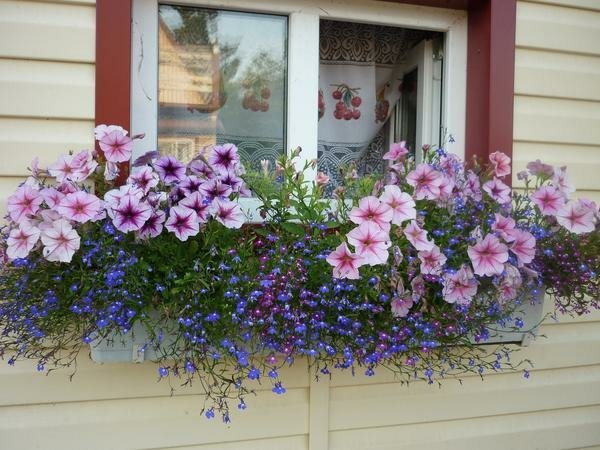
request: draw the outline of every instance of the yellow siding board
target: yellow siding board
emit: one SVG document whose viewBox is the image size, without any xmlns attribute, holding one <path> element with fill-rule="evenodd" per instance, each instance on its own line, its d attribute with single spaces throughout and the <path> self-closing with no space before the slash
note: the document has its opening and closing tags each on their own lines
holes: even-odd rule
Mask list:
<svg viewBox="0 0 600 450">
<path fill-rule="evenodd" d="M 300 435 L 298 436 L 291 436 L 282 438 L 262 439 L 247 441 L 239 441 L 226 443 L 212 444 L 193 446 L 177 447 L 177 450 L 306 450 L 308 447 L 308 439 L 306 435 Z M 160 449 L 153 448 L 152 450 L 169 450 L 173 447 L 165 447 Z"/>
<path fill-rule="evenodd" d="M 516 46 L 567 52 L 600 55 L 600 12 L 589 11 L 578 9 L 518 1 L 517 9 Z"/>
<path fill-rule="evenodd" d="M 94 65 L 88 64 L 30 61 L 11 59 L 0 59 L 0 116 L 18 116 L 42 118 L 72 118 L 94 120 Z"/>
<path fill-rule="evenodd" d="M 588 100 L 600 100 L 600 57 L 524 49 L 517 49 L 515 59 L 515 93 L 520 94 Z"/>
<path fill-rule="evenodd" d="M 48 448 L 49 444 L 60 444 L 52 448 L 64 450 L 74 449 L 81 450 L 83 444 L 86 450 L 103 449 L 117 450 L 121 449 L 171 447 L 299 435 L 308 433 L 308 391 L 304 389 L 292 389 L 280 397 L 268 391 L 252 398 L 251 406 L 245 412 L 238 412 L 234 402 L 231 413 L 233 425 L 221 425 L 219 415 L 212 422 L 199 415 L 203 407 L 203 396 L 184 396 L 121 400 L 6 407 L 0 409 L 0 449 L 21 449 Z"/>
<path fill-rule="evenodd" d="M 600 108 L 598 102 L 584 101 L 578 101 L 516 95 L 514 109 L 514 139 L 518 141 L 548 142 L 593 145 L 600 143 Z"/>
<path fill-rule="evenodd" d="M 569 7 L 587 9 L 593 10 L 600 11 L 600 0 L 528 0 L 528 1 L 536 3 Z"/>
<path fill-rule="evenodd" d="M 418 450 L 477 449 L 496 450 L 519 449 L 561 450 L 588 445 L 593 445 L 600 440 L 600 405 L 583 407 L 479 418 L 462 420 L 435 422 L 387 427 L 379 427 L 375 430 L 367 428 L 348 431 L 335 431 L 330 433 L 330 450 L 362 450 L 366 449 L 389 450 Z M 454 405 L 457 409 L 470 407 L 462 403 Z M 400 404 L 397 409 L 405 407 Z"/>
<path fill-rule="evenodd" d="M 95 7 L 82 5 L 69 5 L 28 1 L 19 1 L 1 0 L 0 5 L 0 56 L 14 58 L 93 62 L 95 51 Z"/>
</svg>

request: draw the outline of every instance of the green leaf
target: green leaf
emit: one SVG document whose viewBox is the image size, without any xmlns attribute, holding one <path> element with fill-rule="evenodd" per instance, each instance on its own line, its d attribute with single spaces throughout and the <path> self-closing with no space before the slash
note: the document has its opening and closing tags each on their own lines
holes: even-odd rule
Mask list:
<svg viewBox="0 0 600 450">
<path fill-rule="evenodd" d="M 304 235 L 305 231 L 303 227 L 300 225 L 296 223 L 290 222 L 284 222 L 282 223 L 281 224 L 282 228 L 286 231 L 299 236 Z"/>
</svg>

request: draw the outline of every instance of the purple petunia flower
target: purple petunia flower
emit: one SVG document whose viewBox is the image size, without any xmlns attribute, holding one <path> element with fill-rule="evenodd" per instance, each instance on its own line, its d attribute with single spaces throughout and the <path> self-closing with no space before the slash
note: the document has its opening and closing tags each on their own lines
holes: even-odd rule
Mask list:
<svg viewBox="0 0 600 450">
<path fill-rule="evenodd" d="M 113 208 L 112 212 L 113 222 L 116 228 L 123 232 L 134 231 L 139 230 L 150 217 L 152 213 L 151 207 L 145 202 L 141 201 L 134 195 L 125 195 L 119 202 L 117 206 Z"/>
<path fill-rule="evenodd" d="M 211 166 L 217 170 L 222 171 L 226 171 L 233 170 L 240 161 L 237 148 L 234 144 L 225 144 L 220 146 L 215 146 L 212 150 L 209 156 L 208 161 Z"/>
<path fill-rule="evenodd" d="M 195 211 L 184 206 L 176 206 L 170 209 L 170 215 L 165 225 L 168 230 L 174 233 L 179 240 L 186 241 L 191 236 L 195 236 L 199 231 L 199 224 L 197 215 Z"/>
<path fill-rule="evenodd" d="M 165 213 L 161 210 L 154 210 L 152 214 L 144 224 L 139 230 L 139 236 L 143 238 L 154 238 L 158 236 L 162 232 L 163 228 L 163 224 L 165 221 Z"/>
<path fill-rule="evenodd" d="M 154 163 L 154 167 L 162 181 L 168 184 L 181 181 L 185 175 L 186 169 L 185 165 L 172 156 L 163 156 Z"/>
</svg>

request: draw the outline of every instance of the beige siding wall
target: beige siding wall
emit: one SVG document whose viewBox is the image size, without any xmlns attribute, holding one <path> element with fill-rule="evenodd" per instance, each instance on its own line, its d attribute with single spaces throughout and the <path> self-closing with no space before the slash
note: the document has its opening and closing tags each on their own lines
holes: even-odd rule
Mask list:
<svg viewBox="0 0 600 450">
<path fill-rule="evenodd" d="M 12 367 L 0 363 L 0 449 L 202 449 L 325 449 L 370 449 L 440 449 L 444 448 L 529 449 L 600 448 L 600 313 L 580 319 L 567 319 L 543 326 L 543 337 L 520 354 L 537 362 L 530 380 L 524 380 L 520 373 L 492 375 L 483 380 L 468 376 L 462 385 L 448 380 L 441 390 L 418 382 L 404 388 L 383 372 L 372 378 L 338 375 L 330 382 L 314 383 L 301 366 L 286 372 L 288 393 L 280 398 L 262 390 L 248 401 L 248 411 L 234 416 L 234 423 L 229 427 L 197 417 L 203 401 L 196 391 L 174 386 L 174 396 L 167 382 L 157 383 L 154 365 L 95 365 L 84 355 L 72 382 L 67 371 L 43 376 L 28 362 Z M 24 167 L 37 154 L 45 164 L 65 150 L 92 146 L 94 67 L 94 1 L 37 2 L 0 0 L 0 156 L 0 199 L 1 203 L 26 173 Z M 600 200 L 600 0 L 552 0 L 518 3 L 515 116 L 515 160 L 517 170 L 534 157 L 569 166 L 576 185 L 586 194 Z"/>
</svg>

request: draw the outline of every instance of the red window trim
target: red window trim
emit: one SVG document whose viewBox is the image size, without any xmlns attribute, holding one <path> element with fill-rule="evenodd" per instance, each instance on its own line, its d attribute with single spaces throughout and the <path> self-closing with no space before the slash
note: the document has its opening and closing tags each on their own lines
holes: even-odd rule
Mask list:
<svg viewBox="0 0 600 450">
<path fill-rule="evenodd" d="M 466 121 L 466 160 L 476 157 L 485 162 L 490 153 L 500 150 L 512 157 L 516 10 L 516 0 L 389 0 L 403 3 L 466 10 L 468 14 L 468 39 Z M 131 0 L 96 0 L 96 87 L 95 124 L 109 123 L 120 124 L 129 130 L 131 110 Z"/>
</svg>

